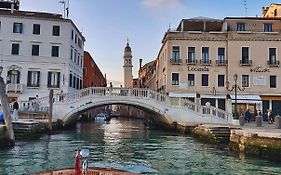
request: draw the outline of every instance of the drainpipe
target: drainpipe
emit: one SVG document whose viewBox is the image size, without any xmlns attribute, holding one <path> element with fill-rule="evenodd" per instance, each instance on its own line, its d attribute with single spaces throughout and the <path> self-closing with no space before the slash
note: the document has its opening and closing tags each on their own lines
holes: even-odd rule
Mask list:
<svg viewBox="0 0 281 175">
<path fill-rule="evenodd" d="M 9 108 L 10 109 L 7 95 L 6 94 L 6 85 L 1 75 L 2 73 L 3 68 L 4 67 L 0 66 L 0 98 L 4 115 L 5 121 L 5 125 L 7 129 L 9 139 L 10 139 L 12 146 L 14 145 L 15 141 L 14 132 L 13 130 L 11 118 L 10 112 Z"/>
</svg>

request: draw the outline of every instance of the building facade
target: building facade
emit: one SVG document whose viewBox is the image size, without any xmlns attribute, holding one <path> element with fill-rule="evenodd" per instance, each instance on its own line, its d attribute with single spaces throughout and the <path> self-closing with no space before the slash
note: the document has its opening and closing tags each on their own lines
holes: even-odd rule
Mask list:
<svg viewBox="0 0 281 175">
<path fill-rule="evenodd" d="M 89 52 L 85 51 L 84 54 L 84 58 L 83 83 L 83 88 L 94 87 L 106 87 L 107 85 L 106 79 L 103 75 L 101 71 L 91 56 Z"/>
<path fill-rule="evenodd" d="M 280 18 L 274 17 L 228 17 L 222 20 L 198 17 L 199 18 L 183 19 L 175 30 L 168 30 L 165 34 L 162 41 L 162 46 L 158 54 L 156 61 L 156 82 L 157 90 L 168 93 L 171 97 L 183 97 L 204 105 L 208 102 L 212 105 L 230 112 L 233 110 L 228 103 L 232 98 L 232 106 L 235 102 L 235 95 L 233 86 L 238 85 L 241 89 L 237 89 L 236 98 L 238 105 L 238 113 L 244 113 L 248 108 L 254 116 L 258 109 L 265 113 L 268 109 L 272 109 L 274 115 L 281 114 L 281 83 L 280 79 L 281 71 L 280 67 L 281 45 L 281 25 Z M 237 81 L 233 78 L 237 76 Z"/>
<path fill-rule="evenodd" d="M 2 76 L 6 82 L 7 86 L 6 90 L 9 98 L 14 98 L 20 100 L 27 100 L 35 98 L 47 96 L 50 89 L 52 89 L 56 92 L 69 92 L 82 88 L 83 71 L 84 39 L 81 33 L 75 25 L 70 19 L 64 19 L 61 15 L 48 13 L 30 12 L 14 10 L 0 10 L 0 20 L 1 24 L 0 35 L 0 55 L 1 53 L 0 63 L 3 68 Z"/>
</svg>

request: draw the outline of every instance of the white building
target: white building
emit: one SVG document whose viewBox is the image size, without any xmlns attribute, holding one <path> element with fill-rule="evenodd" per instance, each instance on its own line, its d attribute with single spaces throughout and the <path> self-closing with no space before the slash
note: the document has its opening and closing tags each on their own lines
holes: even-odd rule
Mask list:
<svg viewBox="0 0 281 175">
<path fill-rule="evenodd" d="M 82 88 L 83 71 L 84 39 L 81 33 L 75 25 L 70 19 L 65 19 L 59 14 L 44 13 L 20 11 L 0 10 L 0 66 L 4 66 L 2 76 L 7 84 L 7 92 L 9 99 L 14 98 L 20 100 L 25 100 L 47 96 L 50 89 L 52 89 L 56 92 L 67 92 Z"/>
</svg>

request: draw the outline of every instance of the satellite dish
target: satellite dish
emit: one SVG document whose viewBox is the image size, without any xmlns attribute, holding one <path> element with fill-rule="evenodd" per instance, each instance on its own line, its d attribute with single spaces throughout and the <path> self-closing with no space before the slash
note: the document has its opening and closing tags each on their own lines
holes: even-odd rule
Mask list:
<svg viewBox="0 0 281 175">
<path fill-rule="evenodd" d="M 83 149 L 80 151 L 80 155 L 84 158 L 88 157 L 90 153 L 89 149 Z"/>
</svg>

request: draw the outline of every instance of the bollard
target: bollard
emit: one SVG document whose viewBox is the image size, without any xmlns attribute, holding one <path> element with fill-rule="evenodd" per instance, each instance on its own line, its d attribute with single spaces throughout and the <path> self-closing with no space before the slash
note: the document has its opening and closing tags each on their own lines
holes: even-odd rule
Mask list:
<svg viewBox="0 0 281 175">
<path fill-rule="evenodd" d="M 262 116 L 261 115 L 257 115 L 255 118 L 256 126 L 258 127 L 262 127 Z"/>
<path fill-rule="evenodd" d="M 281 129 L 281 119 L 280 115 L 276 115 L 278 116 L 275 116 L 275 128 L 277 129 Z"/>
<path fill-rule="evenodd" d="M 239 116 L 239 122 L 240 126 L 244 126 L 245 122 L 245 119 L 243 115 Z"/>
</svg>

